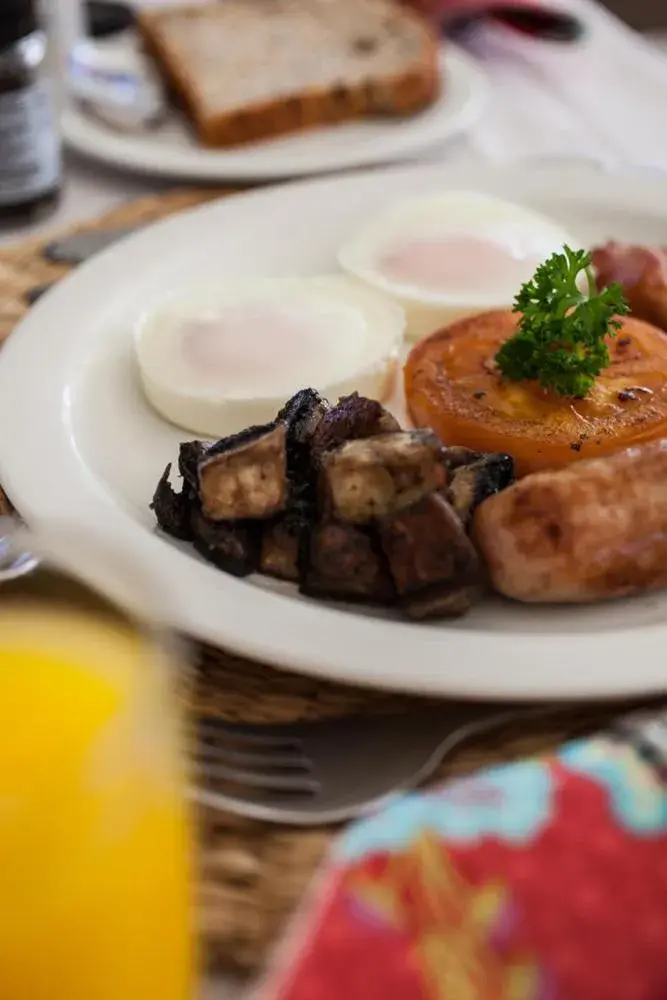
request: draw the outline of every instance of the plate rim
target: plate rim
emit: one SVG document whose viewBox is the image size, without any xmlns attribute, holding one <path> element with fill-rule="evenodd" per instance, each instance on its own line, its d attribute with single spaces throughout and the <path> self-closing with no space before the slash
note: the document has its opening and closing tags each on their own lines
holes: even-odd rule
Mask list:
<svg viewBox="0 0 667 1000">
<path fill-rule="evenodd" d="M 197 579 L 195 597 L 172 593 L 169 607 L 178 607 L 176 626 L 201 640 L 283 668 L 339 682 L 429 695 L 497 700 L 618 698 L 664 692 L 667 688 L 667 674 L 656 654 L 639 680 L 636 671 L 609 669 L 609 642 L 599 642 L 600 632 L 545 633 L 458 630 L 452 627 L 371 619 L 337 607 L 300 601 L 236 580 L 180 551 L 181 566 L 200 567 L 189 575 Z M 138 561 L 145 560 L 157 575 L 169 577 L 178 549 L 131 518 L 78 457 L 72 435 L 64 382 L 57 382 L 67 360 L 60 347 L 73 336 L 66 317 L 79 315 L 83 290 L 90 306 L 151 247 L 169 235 L 195 233 L 203 215 L 215 217 L 231 202 L 241 214 L 246 206 L 305 188 L 321 191 L 370 179 L 376 182 L 379 174 L 436 178 L 445 188 L 448 174 L 468 177 L 505 170 L 516 178 L 517 164 L 501 168 L 489 165 L 449 167 L 430 164 L 360 172 L 342 177 L 318 178 L 257 190 L 204 205 L 150 225 L 100 254 L 74 272 L 32 308 L 3 347 L 0 368 L 0 426 L 14 430 L 0 437 L 0 479 L 26 520 L 42 530 L 57 525 L 65 509 L 83 533 L 128 546 Z M 48 447 L 60 477 L 46 496 L 44 480 L 37 482 L 24 455 Z M 639 633 L 665 639 L 667 624 L 653 623 L 613 631 L 615 646 L 636 652 Z M 378 623 L 388 627 L 386 641 L 391 643 L 393 661 L 410 664 L 416 653 L 424 657 L 417 670 L 392 671 L 369 655 L 380 647 Z M 490 679 L 486 663 L 493 660 L 499 643 L 512 642 L 513 674 Z M 641 198 L 650 199 L 655 185 L 667 196 L 667 174 L 645 175 Z M 458 656 L 475 655 L 443 683 L 442 656 Z M 586 673 L 572 686 L 572 673 L 560 670 L 565 659 L 586 662 Z M 539 171 L 542 178 L 563 184 L 563 167 L 543 164 Z M 213 625 L 209 615 L 210 593 L 200 607 L 196 601 L 204 591 L 215 591 L 217 619 Z M 23 370 L 31 373 L 27 389 L 18 394 L 14 390 Z M 599 169 L 586 162 L 588 180 Z M 340 643 L 340 622 L 345 621 L 343 649 Z M 34 353 L 38 350 L 41 361 L 36 375 Z M 253 597 L 243 601 L 241 586 Z M 573 181 L 584 167 L 576 163 Z M 636 176 L 623 172 L 620 183 Z M 534 669 L 539 645 L 539 670 Z"/>
<path fill-rule="evenodd" d="M 490 89 L 487 73 L 478 60 L 454 43 L 447 43 L 440 51 L 441 74 L 445 74 L 449 67 L 467 87 L 469 93 L 464 103 L 445 120 L 442 134 L 436 137 L 430 132 L 401 139 L 398 132 L 394 143 L 385 143 L 375 152 L 371 143 L 369 150 L 351 153 L 332 165 L 324 160 L 317 166 L 300 165 L 297 156 L 289 169 L 272 167 L 261 162 L 262 146 L 234 148 L 232 157 L 225 156 L 225 151 L 218 152 L 219 162 L 214 165 L 208 157 L 203 158 L 198 147 L 176 150 L 171 160 L 164 161 L 165 146 L 157 145 L 155 155 L 144 158 L 144 142 L 134 145 L 131 137 L 110 129 L 100 145 L 99 136 L 105 126 L 94 122 L 72 102 L 67 103 L 61 113 L 61 132 L 65 145 L 76 153 L 103 164 L 140 175 L 205 182 L 265 182 L 316 176 L 407 160 L 431 148 L 435 148 L 468 129 L 480 116 L 486 104 Z M 243 152 L 252 149 L 245 157 L 245 166 Z"/>
</svg>

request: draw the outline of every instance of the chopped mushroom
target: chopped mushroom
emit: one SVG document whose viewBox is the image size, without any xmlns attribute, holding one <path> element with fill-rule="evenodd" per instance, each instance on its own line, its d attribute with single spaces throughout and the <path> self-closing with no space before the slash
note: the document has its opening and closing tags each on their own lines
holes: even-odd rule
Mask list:
<svg viewBox="0 0 667 1000">
<path fill-rule="evenodd" d="M 151 506 L 163 531 L 190 542 L 203 557 L 228 573 L 243 577 L 255 571 L 299 584 L 302 593 L 316 597 L 397 605 L 412 619 L 459 616 L 468 610 L 478 591 L 479 564 L 465 529 L 474 510 L 483 500 L 509 485 L 513 478 L 513 459 L 503 454 L 486 454 L 455 446 L 445 448 L 430 430 L 401 431 L 396 419 L 378 402 L 352 393 L 332 408 L 314 389 L 303 389 L 287 402 L 273 423 L 249 429 L 218 442 L 192 441 L 181 443 L 177 465 L 184 484 L 180 493 L 171 487 L 169 466 L 158 483 Z"/>
<path fill-rule="evenodd" d="M 452 472 L 461 467 L 467 466 L 484 457 L 485 453 L 473 450 L 463 446 L 455 446 L 449 445 L 443 447 L 442 455 L 443 463 L 448 471 Z"/>
<path fill-rule="evenodd" d="M 462 465 L 453 471 L 444 494 L 465 525 L 468 525 L 475 510 L 484 500 L 509 486 L 514 480 L 514 462 L 510 456 L 502 453 L 491 453 L 482 455 L 470 464 Z"/>
<path fill-rule="evenodd" d="M 430 618 L 449 618 L 460 617 L 469 611 L 479 592 L 479 588 L 472 586 L 455 586 L 450 589 L 445 585 L 437 584 L 431 587 L 427 587 L 422 590 L 403 599 L 401 606 L 407 616 L 416 620 L 422 620 Z"/>
<path fill-rule="evenodd" d="M 264 522 L 262 536 L 259 572 L 281 579 L 298 582 L 300 574 L 301 553 L 306 542 L 308 533 L 312 526 L 313 519 L 307 516 L 306 509 L 297 508 L 271 521 Z"/>
<path fill-rule="evenodd" d="M 328 402 L 321 397 L 315 390 L 309 388 L 301 390 L 291 397 L 278 413 L 277 420 L 285 423 L 289 431 L 289 436 L 293 442 L 300 444 L 309 444 L 321 421 L 330 408 Z"/>
<path fill-rule="evenodd" d="M 294 395 L 279 412 L 277 420 L 285 423 L 287 430 L 287 456 L 288 474 L 296 487 L 308 485 L 313 482 L 312 455 L 313 438 L 330 406 L 314 389 L 305 389 Z"/>
<path fill-rule="evenodd" d="M 356 392 L 340 399 L 337 405 L 325 413 L 313 437 L 313 454 L 316 461 L 320 461 L 325 453 L 338 447 L 348 441 L 375 436 L 381 434 L 400 431 L 400 424 L 384 407 L 380 402 L 361 396 Z"/>
<path fill-rule="evenodd" d="M 184 485 L 188 487 L 196 493 L 198 490 L 198 467 L 206 452 L 212 446 L 212 442 L 205 442 L 197 440 L 180 443 L 179 451 L 178 466 L 179 472 L 184 481 Z"/>
<path fill-rule="evenodd" d="M 258 570 L 259 563 L 261 536 L 261 527 L 258 523 L 240 522 L 212 521 L 205 517 L 202 511 L 194 505 L 191 510 L 190 520 L 193 543 L 196 550 L 207 560 L 232 575 L 244 577 Z"/>
<path fill-rule="evenodd" d="M 286 439 L 286 425 L 281 422 L 258 427 L 254 427 L 219 442 L 208 449 L 198 463 L 199 489 L 204 515 L 212 520 L 230 520 L 263 519 L 274 516 L 285 509 L 288 496 Z"/>
<path fill-rule="evenodd" d="M 192 535 L 189 524 L 189 513 L 184 493 L 177 493 L 170 484 L 171 463 L 166 468 L 156 488 L 150 507 L 155 514 L 158 525 L 164 532 L 180 540 L 191 540 Z"/>
<path fill-rule="evenodd" d="M 333 516 L 339 520 L 357 524 L 369 523 L 373 518 L 385 516 L 407 507 L 431 492 L 445 486 L 446 472 L 441 460 L 441 446 L 437 438 L 429 431 L 421 430 L 386 434 L 349 442 L 325 456 L 322 471 L 323 493 Z"/>
<path fill-rule="evenodd" d="M 389 603 L 396 594 L 385 560 L 374 533 L 370 530 L 350 525 L 329 522 L 315 526 L 310 535 L 301 576 L 301 591 L 307 595 L 357 601 Z"/>
<path fill-rule="evenodd" d="M 453 598 L 457 591 L 470 586 L 476 582 L 479 570 L 477 555 L 456 513 L 439 493 L 432 493 L 407 510 L 378 520 L 379 537 L 399 596 L 406 599 L 403 603 L 406 611 L 416 617 L 426 614 L 442 613 L 444 607 L 451 613 L 461 613 L 458 609 L 466 606 L 465 602 Z"/>
</svg>

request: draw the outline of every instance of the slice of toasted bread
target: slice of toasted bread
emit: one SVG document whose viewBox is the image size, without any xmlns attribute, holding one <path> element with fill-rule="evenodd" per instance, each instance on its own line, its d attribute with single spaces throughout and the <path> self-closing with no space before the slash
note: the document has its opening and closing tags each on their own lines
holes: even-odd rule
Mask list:
<svg viewBox="0 0 667 1000">
<path fill-rule="evenodd" d="M 142 12 L 137 20 L 144 42 L 191 121 L 202 144 L 211 147 L 225 147 L 274 136 L 325 123 L 340 122 L 373 115 L 410 115 L 432 103 L 439 93 L 438 38 L 425 21 L 391 0 L 223 0 L 219 2 Z"/>
</svg>

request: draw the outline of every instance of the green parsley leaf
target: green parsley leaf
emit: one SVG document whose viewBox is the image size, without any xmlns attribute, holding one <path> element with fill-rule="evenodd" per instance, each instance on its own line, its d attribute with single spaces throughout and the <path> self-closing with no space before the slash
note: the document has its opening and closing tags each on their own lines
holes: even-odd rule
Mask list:
<svg viewBox="0 0 667 1000">
<path fill-rule="evenodd" d="M 614 284 L 598 293 L 591 267 L 591 254 L 583 250 L 574 251 L 565 244 L 562 253 L 556 253 L 538 267 L 532 279 L 522 286 L 514 301 L 513 311 L 521 314 L 518 331 L 497 352 L 495 359 L 502 376 L 512 381 L 537 380 L 544 387 L 564 396 L 582 397 L 586 395 L 594 383 L 595 378 L 609 363 L 610 359 L 605 337 L 616 333 L 621 324 L 617 317 L 628 314 L 629 308 L 620 285 Z M 578 285 L 578 277 L 583 271 L 587 281 L 587 294 L 582 293 Z"/>
</svg>

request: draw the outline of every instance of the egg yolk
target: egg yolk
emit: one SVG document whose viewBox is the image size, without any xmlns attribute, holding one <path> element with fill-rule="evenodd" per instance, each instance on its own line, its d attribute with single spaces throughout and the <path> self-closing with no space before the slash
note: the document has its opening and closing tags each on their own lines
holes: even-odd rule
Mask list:
<svg viewBox="0 0 667 1000">
<path fill-rule="evenodd" d="M 277 303 L 244 303 L 231 305 L 218 313 L 183 320 L 180 329 L 182 357 L 189 371 L 203 384 L 214 382 L 217 388 L 239 389 L 251 387 L 256 392 L 275 391 L 276 386 L 321 380 L 323 371 L 345 371 L 354 361 L 363 343 L 365 322 L 361 314 L 340 304 L 326 309 L 314 302 L 297 304 Z"/>
<path fill-rule="evenodd" d="M 379 269 L 384 276 L 396 282 L 436 291 L 477 292 L 483 287 L 484 292 L 505 291 L 508 287 L 516 288 L 532 274 L 541 259 L 533 254 L 521 253 L 517 249 L 489 239 L 464 235 L 424 236 L 414 237 L 387 251 L 379 260 Z"/>
</svg>

